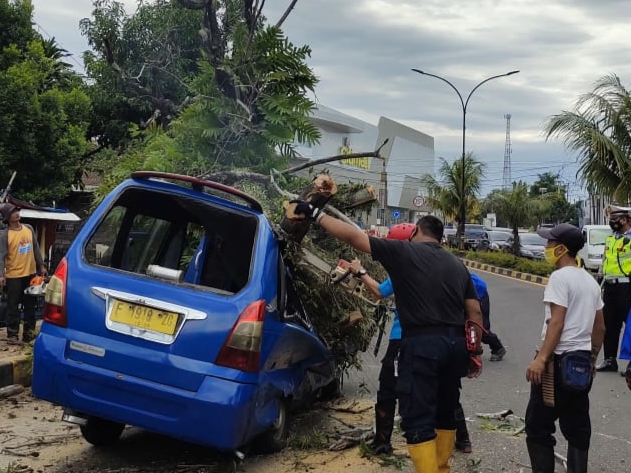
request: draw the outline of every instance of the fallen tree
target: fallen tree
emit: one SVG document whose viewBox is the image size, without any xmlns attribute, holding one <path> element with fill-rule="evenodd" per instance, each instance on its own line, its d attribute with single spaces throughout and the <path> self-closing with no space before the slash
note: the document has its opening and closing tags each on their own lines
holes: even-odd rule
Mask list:
<svg viewBox="0 0 631 473">
<path fill-rule="evenodd" d="M 348 261 L 359 257 L 372 276 L 379 280 L 386 277 L 383 267 L 365 255 L 359 254 L 346 244 L 337 241 L 308 220 L 295 218 L 290 200 L 300 198 L 320 207 L 330 214 L 351 223 L 349 216 L 337 209 L 345 209 L 351 216 L 371 210 L 376 200 L 376 193 L 372 187 L 364 184 L 336 183 L 328 174 L 319 174 L 311 180 L 273 171 L 270 176 L 244 171 L 224 171 L 204 176 L 208 179 L 238 188 L 260 201 L 265 214 L 275 227 L 283 246 L 285 261 L 292 275 L 295 286 L 307 313 L 319 335 L 335 355 L 340 367 L 345 370 L 351 367 L 360 368 L 359 353 L 366 350 L 378 327 L 378 322 L 375 318 L 375 305 L 361 290 L 347 290 L 345 284 L 334 284 L 331 276 L 340 259 Z M 380 148 L 373 152 L 361 154 L 380 158 Z M 339 156 L 332 158 L 343 159 L 348 156 Z M 312 166 L 324 161 L 311 162 Z"/>
</svg>

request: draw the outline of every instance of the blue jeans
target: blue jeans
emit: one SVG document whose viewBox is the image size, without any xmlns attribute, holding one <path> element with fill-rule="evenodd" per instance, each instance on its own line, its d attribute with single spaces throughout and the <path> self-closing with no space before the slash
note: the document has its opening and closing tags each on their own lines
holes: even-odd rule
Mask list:
<svg viewBox="0 0 631 473">
<path fill-rule="evenodd" d="M 432 334 L 407 337 L 402 339 L 399 363 L 399 378 L 397 384 L 397 391 L 400 405 L 401 427 L 408 444 L 416 444 L 435 439 L 435 429 L 456 430 L 456 422 L 454 413 L 459 404 L 459 391 L 460 381 L 467 373 L 469 359 L 465 344 L 464 327 L 441 327 Z"/>
</svg>

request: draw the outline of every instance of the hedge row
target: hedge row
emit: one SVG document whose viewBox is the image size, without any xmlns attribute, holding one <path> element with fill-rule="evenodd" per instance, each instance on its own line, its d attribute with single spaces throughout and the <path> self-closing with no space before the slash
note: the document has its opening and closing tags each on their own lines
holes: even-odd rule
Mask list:
<svg viewBox="0 0 631 473">
<path fill-rule="evenodd" d="M 544 261 L 534 260 L 514 256 L 508 253 L 494 252 L 468 251 L 464 257 L 470 260 L 476 261 L 481 263 L 518 271 L 539 276 L 548 277 L 555 267 Z"/>
</svg>

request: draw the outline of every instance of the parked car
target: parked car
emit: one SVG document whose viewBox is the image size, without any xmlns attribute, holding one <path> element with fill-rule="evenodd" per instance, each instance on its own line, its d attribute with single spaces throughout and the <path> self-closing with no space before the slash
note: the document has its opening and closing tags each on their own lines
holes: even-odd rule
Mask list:
<svg viewBox="0 0 631 473">
<path fill-rule="evenodd" d="M 452 240 L 454 239 L 457 231 L 457 229 L 452 227 L 445 227 L 443 232 L 443 236 L 441 242 L 443 245 L 447 245 L 452 246 L 450 240 L 450 236 Z"/>
<path fill-rule="evenodd" d="M 531 259 L 542 260 L 544 259 L 544 255 L 545 245 L 547 244 L 547 240 L 534 233 L 519 233 L 520 251 L 520 256 Z M 512 248 L 514 240 L 512 235 L 507 241 L 507 249 L 509 250 Z"/>
<path fill-rule="evenodd" d="M 578 255 L 581 259 L 584 266 L 588 271 L 596 273 L 601 269 L 606 237 L 612 234 L 612 229 L 607 225 L 585 225 L 582 227 L 582 231 L 585 241 L 585 245 L 578 253 Z"/>
<path fill-rule="evenodd" d="M 482 238 L 482 233 L 486 232 L 486 227 L 484 225 L 476 224 L 465 224 L 465 249 L 477 249 L 479 242 Z M 454 232 L 447 235 L 447 243 L 449 247 L 456 248 L 459 246 L 459 243 L 456 231 L 457 231 L 457 227 Z"/>
<path fill-rule="evenodd" d="M 478 246 L 478 250 L 485 251 L 503 251 L 507 247 L 507 243 L 512 234 L 507 232 L 499 231 L 488 231 L 484 233 L 483 237 Z"/>
<path fill-rule="evenodd" d="M 53 274 L 47 289 L 42 328 L 35 342 L 32 387 L 35 396 L 65 407 L 64 419 L 79 424 L 85 440 L 95 445 L 113 444 L 127 424 L 221 450 L 235 451 L 254 440 L 264 450 L 273 451 L 283 448 L 291 407 L 313 401 L 320 391 L 336 385 L 338 374 L 333 355 L 318 336 L 304 309 L 281 255 L 278 238 L 257 201 L 236 189 L 191 177 L 139 171 L 111 192 L 87 221 Z"/>
</svg>

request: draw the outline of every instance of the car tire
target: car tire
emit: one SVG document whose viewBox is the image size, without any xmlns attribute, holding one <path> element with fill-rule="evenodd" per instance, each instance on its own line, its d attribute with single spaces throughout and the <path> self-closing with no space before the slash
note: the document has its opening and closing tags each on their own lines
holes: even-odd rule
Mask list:
<svg viewBox="0 0 631 473">
<path fill-rule="evenodd" d="M 112 445 L 118 441 L 125 427 L 125 424 L 120 423 L 93 416 L 90 416 L 85 425 L 81 425 L 80 428 L 82 435 L 87 442 L 98 447 Z"/>
<path fill-rule="evenodd" d="M 269 430 L 260 435 L 256 443 L 256 451 L 260 453 L 274 453 L 283 450 L 287 444 L 289 421 L 289 414 L 288 403 L 284 400 L 279 400 L 279 406 L 278 415 L 275 421 Z"/>
</svg>

